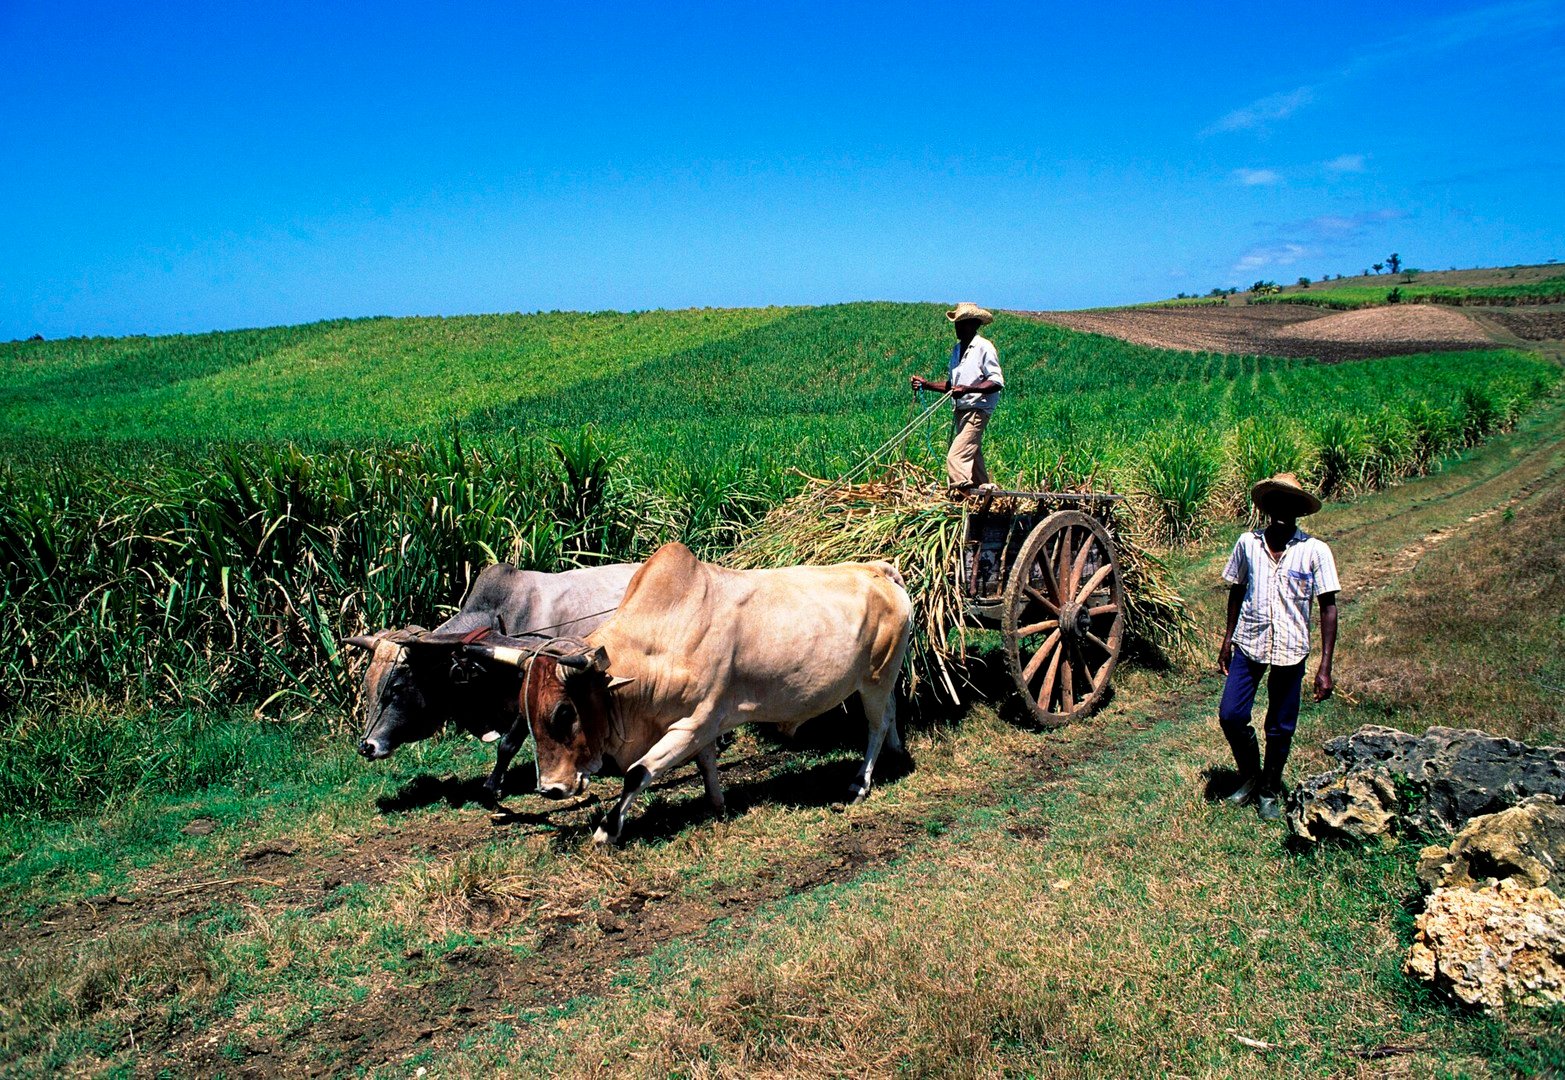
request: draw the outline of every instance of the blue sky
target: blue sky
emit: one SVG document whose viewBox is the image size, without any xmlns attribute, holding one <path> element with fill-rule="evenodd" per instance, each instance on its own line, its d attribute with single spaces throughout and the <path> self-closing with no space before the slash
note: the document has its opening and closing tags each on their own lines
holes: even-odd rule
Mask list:
<svg viewBox="0 0 1565 1080">
<path fill-rule="evenodd" d="M 8 160 L 0 175 L 0 338 L 209 330 L 359 315 L 965 299 L 1002 307 L 1074 307 L 1140 300 L 1255 280 L 1356 272 L 1393 250 L 1423 269 L 1565 259 L 1565 2 L 1265 5 L 893 4 L 85 4 L 0 0 L 0 125 Z"/>
</svg>

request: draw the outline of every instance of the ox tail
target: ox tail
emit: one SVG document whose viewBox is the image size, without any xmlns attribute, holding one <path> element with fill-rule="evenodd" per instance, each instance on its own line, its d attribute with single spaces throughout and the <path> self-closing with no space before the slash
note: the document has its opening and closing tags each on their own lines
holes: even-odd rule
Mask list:
<svg viewBox="0 0 1565 1080">
<path fill-rule="evenodd" d="M 878 628 L 873 648 L 870 681 L 878 685 L 889 673 L 893 679 L 898 675 L 911 642 L 912 632 L 912 605 L 904 589 L 899 589 L 894 616 L 884 619 Z"/>
</svg>

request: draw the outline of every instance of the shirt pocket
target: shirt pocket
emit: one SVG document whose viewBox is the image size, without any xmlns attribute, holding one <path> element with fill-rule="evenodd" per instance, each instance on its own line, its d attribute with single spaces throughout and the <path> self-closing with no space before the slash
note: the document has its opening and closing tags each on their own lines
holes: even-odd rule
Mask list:
<svg viewBox="0 0 1565 1080">
<path fill-rule="evenodd" d="M 1288 570 L 1281 575 L 1280 588 L 1284 596 L 1291 600 L 1307 602 L 1311 599 L 1313 588 L 1313 575 L 1308 572 Z"/>
</svg>

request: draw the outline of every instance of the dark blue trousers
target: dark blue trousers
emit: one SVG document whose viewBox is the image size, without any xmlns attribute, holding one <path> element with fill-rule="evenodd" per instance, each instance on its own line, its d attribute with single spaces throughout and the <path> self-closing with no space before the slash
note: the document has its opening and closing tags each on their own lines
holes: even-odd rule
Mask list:
<svg viewBox="0 0 1565 1080">
<path fill-rule="evenodd" d="M 1226 731 L 1241 731 L 1250 726 L 1254 701 L 1263 673 L 1267 673 L 1268 702 L 1264 730 L 1268 739 L 1294 733 L 1300 707 L 1302 678 L 1305 670 L 1305 661 L 1285 667 L 1270 666 L 1252 661 L 1235 647 L 1224 687 L 1219 713 L 1220 726 Z"/>
</svg>

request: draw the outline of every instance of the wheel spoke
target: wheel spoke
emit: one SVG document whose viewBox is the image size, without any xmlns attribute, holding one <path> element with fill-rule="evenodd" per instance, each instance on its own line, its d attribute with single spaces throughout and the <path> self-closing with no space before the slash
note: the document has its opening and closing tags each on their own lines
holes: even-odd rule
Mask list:
<svg viewBox="0 0 1565 1080">
<path fill-rule="evenodd" d="M 1039 650 L 1028 663 L 1023 671 L 1023 682 L 1030 685 L 1039 668 L 1050 653 L 1060 651 L 1055 648 L 1061 638 L 1057 629 L 1047 637 Z"/>
<path fill-rule="evenodd" d="M 1062 532 L 1061 544 L 1054 567 L 1056 589 L 1055 593 L 1063 600 L 1071 595 L 1069 580 L 1070 567 L 1073 557 L 1072 532 L 1071 528 L 1064 528 Z"/>
<path fill-rule="evenodd" d="M 1065 649 L 1061 648 L 1055 650 L 1037 699 L 1039 706 L 1046 712 L 1051 711 L 1050 706 L 1060 663 Z M 1030 679 L 1024 680 L 1030 683 Z"/>
<path fill-rule="evenodd" d="M 1071 569 L 1069 581 L 1067 589 L 1073 593 L 1076 589 L 1076 583 L 1080 580 L 1087 561 L 1094 548 L 1093 538 L 1090 533 L 1075 559 Z"/>
<path fill-rule="evenodd" d="M 1062 658 L 1063 674 L 1061 681 L 1061 700 L 1063 712 L 1073 712 L 1075 705 L 1075 700 L 1073 692 L 1073 666 L 1069 658 Z M 1061 653 L 1066 651 L 1063 647 Z"/>
<path fill-rule="evenodd" d="M 1119 607 L 1113 603 L 1108 603 L 1087 609 L 1088 617 L 1095 617 L 1106 614 L 1115 613 L 1119 612 Z"/>
<path fill-rule="evenodd" d="M 1087 640 L 1098 646 L 1105 654 L 1112 654 L 1112 650 L 1107 643 L 1091 632 L 1089 632 L 1085 635 Z"/>
<path fill-rule="evenodd" d="M 1111 563 L 1106 563 L 1097 570 L 1094 574 L 1081 588 L 1076 595 L 1076 603 L 1084 603 L 1089 596 L 1100 587 L 1105 580 L 1113 573 L 1114 568 Z"/>
<path fill-rule="evenodd" d="M 1057 618 L 1043 621 L 1019 628 L 1016 632 L 1018 639 L 1031 636 L 1046 630 L 1058 629 L 1059 622 Z"/>
<path fill-rule="evenodd" d="M 1026 585 L 1022 588 L 1026 595 L 1043 606 L 1057 616 L 1059 609 L 1055 601 L 1030 585 Z"/>
<path fill-rule="evenodd" d="M 1108 656 L 1091 677 L 1092 693 L 1098 693 L 1105 686 L 1112 667 L 1112 656 Z"/>
</svg>

